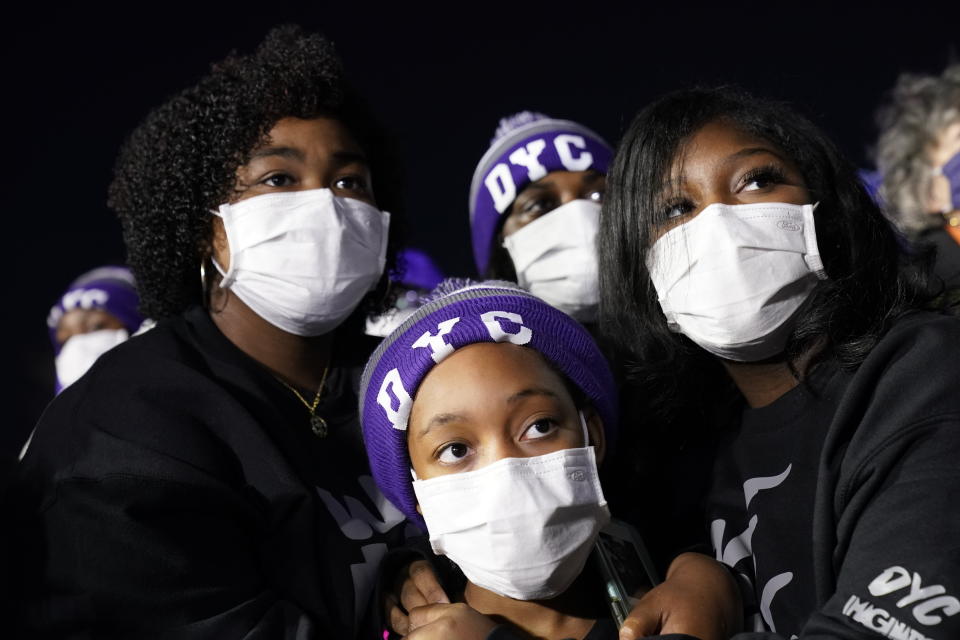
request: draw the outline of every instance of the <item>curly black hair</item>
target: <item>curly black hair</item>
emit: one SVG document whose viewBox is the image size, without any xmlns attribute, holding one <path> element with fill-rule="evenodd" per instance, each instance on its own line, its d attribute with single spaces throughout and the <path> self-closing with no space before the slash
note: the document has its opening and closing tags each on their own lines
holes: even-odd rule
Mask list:
<svg viewBox="0 0 960 640">
<path fill-rule="evenodd" d="M 107 203 L 120 217 L 129 263 L 137 279 L 143 314 L 155 319 L 176 315 L 192 305 L 205 303 L 199 267 L 211 250 L 212 227 L 210 211 L 229 200 L 235 185 L 237 168 L 248 161 L 250 153 L 262 143 L 275 123 L 284 117 L 313 118 L 327 115 L 343 123 L 366 152 L 373 176 L 377 177 L 377 205 L 395 214 L 400 204 L 398 164 L 393 145 L 345 80 L 341 63 L 331 42 L 319 35 L 303 33 L 298 26 L 273 28 L 252 55 L 230 54 L 197 83 L 152 111 L 130 136 L 119 153 Z M 386 275 L 379 288 L 367 300 L 385 299 Z"/>
</svg>

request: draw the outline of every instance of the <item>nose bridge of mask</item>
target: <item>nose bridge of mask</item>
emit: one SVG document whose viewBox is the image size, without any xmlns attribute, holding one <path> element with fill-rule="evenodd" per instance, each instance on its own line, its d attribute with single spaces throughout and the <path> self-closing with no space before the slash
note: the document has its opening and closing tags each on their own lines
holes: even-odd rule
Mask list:
<svg viewBox="0 0 960 640">
<path fill-rule="evenodd" d="M 708 351 L 725 358 L 748 361 L 770 356 L 783 346 L 789 321 L 814 287 L 813 277 L 826 278 L 817 244 L 813 211 L 816 205 L 794 205 L 786 203 L 759 203 L 750 205 L 711 205 L 689 222 L 665 234 L 651 250 L 648 268 L 670 328 L 682 332 Z"/>
<path fill-rule="evenodd" d="M 575 505 L 590 500 L 590 496 L 599 495 L 604 505 L 598 477 L 594 447 L 576 447 L 530 458 L 504 458 L 477 470 L 451 474 L 414 482 L 414 489 L 431 536 L 478 526 L 493 519 L 537 512 L 544 507 L 544 493 L 551 495 L 550 502 L 556 505 Z M 567 476 L 565 481 L 559 481 L 559 475 Z"/>
<path fill-rule="evenodd" d="M 316 241 L 318 229 L 328 229 L 331 234 L 337 233 L 344 228 L 344 217 L 342 207 L 329 188 L 300 191 L 263 194 L 232 204 L 222 204 L 218 213 L 223 221 L 231 257 L 230 266 L 225 275 L 221 286 L 229 286 L 238 270 L 246 267 L 245 263 L 251 250 L 276 238 L 284 237 L 292 243 L 303 243 L 302 255 L 290 255 L 290 244 L 284 256 L 279 256 L 281 262 L 288 259 L 295 265 L 316 254 L 315 249 L 311 251 L 311 243 Z M 277 265 L 266 265 L 269 269 Z M 258 256 L 259 261 L 265 256 Z"/>
<path fill-rule="evenodd" d="M 584 414 L 582 410 L 578 410 L 578 418 L 581 426 L 583 441 L 583 447 L 587 447 L 590 446 L 590 436 Z M 411 466 L 410 471 L 413 480 L 418 480 L 418 477 L 414 469 Z"/>
<path fill-rule="evenodd" d="M 687 274 L 703 274 L 716 271 L 738 271 L 751 269 L 750 261 L 772 251 L 793 253 L 802 258 L 812 272 L 822 271 L 813 222 L 813 205 L 800 206 L 781 203 L 760 203 L 745 205 L 726 205 L 714 202 L 693 219 L 667 232 L 653 244 L 647 258 L 647 265 L 661 300 L 679 283 L 691 281 Z M 736 247 L 736 253 L 729 252 L 729 247 Z"/>
<path fill-rule="evenodd" d="M 587 246 L 591 252 L 595 252 L 595 239 L 599 226 L 600 204 L 584 199 L 578 199 L 564 204 L 545 214 L 503 239 L 503 246 L 507 249 L 518 275 L 547 253 L 560 249 Z"/>
<path fill-rule="evenodd" d="M 349 315 L 367 292 L 376 286 L 384 268 L 389 214 L 358 200 L 335 197 L 329 188 L 265 194 L 233 204 L 222 205 L 218 213 L 223 220 L 230 250 L 231 262 L 226 272 L 214 261 L 223 276 L 220 286 L 231 290 L 260 316 L 285 331 L 298 335 L 320 335 L 336 327 Z"/>
</svg>

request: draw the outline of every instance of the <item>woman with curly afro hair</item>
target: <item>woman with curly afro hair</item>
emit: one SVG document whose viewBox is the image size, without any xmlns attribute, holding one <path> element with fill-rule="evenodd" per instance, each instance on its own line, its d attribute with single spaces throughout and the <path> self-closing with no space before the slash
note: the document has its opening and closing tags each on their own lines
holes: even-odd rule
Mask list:
<svg viewBox="0 0 960 640">
<path fill-rule="evenodd" d="M 365 317 L 387 301 L 385 268 L 397 197 L 388 144 L 343 79 L 340 62 L 328 40 L 289 27 L 272 30 L 253 55 L 229 55 L 196 84 L 152 112 L 121 149 L 108 201 L 121 219 L 129 260 L 140 287 L 143 310 L 158 326 L 111 351 L 52 404 L 38 425 L 15 487 L 23 636 L 308 637 L 374 637 L 373 616 L 366 615 L 380 558 L 403 537 L 403 516 L 380 496 L 370 476 L 360 436 L 355 385 L 372 346 L 362 334 Z"/>
</svg>

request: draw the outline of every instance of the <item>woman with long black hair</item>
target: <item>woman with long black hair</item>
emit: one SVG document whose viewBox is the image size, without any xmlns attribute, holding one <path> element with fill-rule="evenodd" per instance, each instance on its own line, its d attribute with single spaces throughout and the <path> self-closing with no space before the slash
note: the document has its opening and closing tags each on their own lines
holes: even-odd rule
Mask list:
<svg viewBox="0 0 960 640">
<path fill-rule="evenodd" d="M 384 273 L 397 199 L 388 143 L 344 80 L 339 60 L 328 40 L 291 28 L 274 29 L 253 55 L 227 57 L 197 83 L 149 114 L 120 152 L 109 202 L 119 215 L 145 314 L 159 321 L 156 327 L 110 351 L 50 405 L 36 429 L 16 485 L 21 585 L 16 588 L 25 636 L 378 638 L 382 631 L 368 611 L 379 561 L 404 532 L 403 516 L 382 498 L 369 475 L 358 424 L 355 386 L 372 345 L 363 335 L 364 317 L 386 300 Z"/>
<path fill-rule="evenodd" d="M 600 229 L 601 329 L 623 356 L 629 379 L 647 393 L 649 419 L 669 425 L 688 420 L 695 405 L 720 438 L 705 514 L 716 557 L 738 574 L 752 620 L 748 627 L 791 637 L 957 637 L 960 632 L 960 516 L 954 503 L 960 482 L 960 321 L 920 309 L 929 297 L 921 257 L 906 255 L 896 233 L 860 185 L 852 168 L 820 130 L 785 106 L 728 89 L 682 91 L 662 98 L 639 113 L 623 138 L 610 171 Z M 630 622 L 631 629 L 650 633 L 654 628 Z"/>
</svg>

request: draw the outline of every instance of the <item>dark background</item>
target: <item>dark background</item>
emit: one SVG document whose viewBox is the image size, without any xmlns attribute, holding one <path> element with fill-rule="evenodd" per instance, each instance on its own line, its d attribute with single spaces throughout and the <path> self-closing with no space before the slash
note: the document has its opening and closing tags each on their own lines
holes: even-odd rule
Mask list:
<svg viewBox="0 0 960 640">
<path fill-rule="evenodd" d="M 700 83 L 732 82 L 794 103 L 828 131 L 857 163 L 868 164 L 868 147 L 876 135 L 873 113 L 900 72 L 938 72 L 959 53 L 960 8 L 945 9 L 913 2 L 889 7 L 854 8 L 800 3 L 696 5 L 677 2 L 629 9 L 597 2 L 574 5 L 464 2 L 425 6 L 349 2 L 241 5 L 216 5 L 197 0 L 193 5 L 130 3 L 123 10 L 88 7 L 27 6 L 25 15 L 6 14 L 3 92 L 7 142 L 5 218 L 13 224 L 7 235 L 10 282 L 7 335 L 13 345 L 11 394 L 14 409 L 0 432 L 0 453 L 17 450 L 52 394 L 53 358 L 44 323 L 49 307 L 73 278 L 91 267 L 124 260 L 119 226 L 104 204 L 117 147 L 152 107 L 194 82 L 230 50 L 251 51 L 271 26 L 291 21 L 324 33 L 336 42 L 349 74 L 400 141 L 406 158 L 409 243 L 429 249 L 450 274 L 461 275 L 472 271 L 467 212 L 468 183 L 500 117 L 525 108 L 580 121 L 615 142 L 635 111 L 664 91 Z"/>
</svg>

